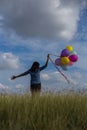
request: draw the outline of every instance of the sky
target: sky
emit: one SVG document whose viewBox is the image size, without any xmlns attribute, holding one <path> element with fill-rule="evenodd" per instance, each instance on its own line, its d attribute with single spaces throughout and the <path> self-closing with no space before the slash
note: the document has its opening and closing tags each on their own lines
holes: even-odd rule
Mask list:
<svg viewBox="0 0 87 130">
<path fill-rule="evenodd" d="M 11 76 L 19 74 L 29 69 L 34 61 L 39 61 L 41 66 L 45 64 L 46 59 L 48 53 L 56 55 L 60 55 L 61 51 L 66 48 L 67 45 L 72 45 L 76 52 L 79 58 L 77 62 L 72 66 L 68 67 L 68 71 L 61 70 L 68 78 L 71 81 L 69 85 L 66 81 L 56 69 L 49 60 L 49 66 L 44 70 L 41 73 L 42 91 L 63 92 L 70 92 L 75 91 L 75 92 L 79 91 L 83 93 L 87 91 L 87 57 L 86 59 L 87 53 L 87 0 L 43 0 L 6 0 L 1 0 L 0 3 L 0 93 L 21 93 L 25 92 L 29 90 L 30 79 L 30 75 L 19 78 L 15 80 L 11 80 Z M 51 54 L 51 58 L 55 61 L 56 57 Z"/>
</svg>

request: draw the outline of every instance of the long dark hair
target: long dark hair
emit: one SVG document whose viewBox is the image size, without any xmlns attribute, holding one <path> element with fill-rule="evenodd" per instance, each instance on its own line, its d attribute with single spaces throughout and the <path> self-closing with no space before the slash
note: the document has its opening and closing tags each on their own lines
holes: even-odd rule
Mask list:
<svg viewBox="0 0 87 130">
<path fill-rule="evenodd" d="M 33 61 L 32 67 L 31 65 L 30 71 L 35 72 L 36 69 L 39 69 L 40 64 L 38 63 L 40 62 L 35 61 L 34 63 Z"/>
</svg>

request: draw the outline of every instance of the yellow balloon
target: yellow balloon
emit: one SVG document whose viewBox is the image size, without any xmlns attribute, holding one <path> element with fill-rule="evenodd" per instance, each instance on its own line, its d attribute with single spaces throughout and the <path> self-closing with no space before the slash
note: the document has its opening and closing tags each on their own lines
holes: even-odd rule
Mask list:
<svg viewBox="0 0 87 130">
<path fill-rule="evenodd" d="M 67 65 L 71 62 L 70 61 L 68 57 L 61 57 L 61 65 Z"/>
<path fill-rule="evenodd" d="M 66 49 L 70 51 L 71 53 L 73 51 L 73 47 L 69 45 L 70 46 L 66 46 Z"/>
</svg>

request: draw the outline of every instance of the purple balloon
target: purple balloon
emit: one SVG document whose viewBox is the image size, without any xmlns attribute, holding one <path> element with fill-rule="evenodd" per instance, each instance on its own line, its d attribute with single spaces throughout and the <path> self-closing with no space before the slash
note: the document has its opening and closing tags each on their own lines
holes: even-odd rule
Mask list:
<svg viewBox="0 0 87 130">
<path fill-rule="evenodd" d="M 66 49 L 63 49 L 61 53 L 61 57 L 65 57 L 69 56 L 70 52 Z"/>
<path fill-rule="evenodd" d="M 61 62 L 60 58 L 58 58 L 55 60 L 55 64 L 58 66 L 62 65 L 61 64 Z"/>
<path fill-rule="evenodd" d="M 69 58 L 71 62 L 76 62 L 78 60 L 78 56 L 74 54 L 72 55 L 70 55 Z"/>
</svg>

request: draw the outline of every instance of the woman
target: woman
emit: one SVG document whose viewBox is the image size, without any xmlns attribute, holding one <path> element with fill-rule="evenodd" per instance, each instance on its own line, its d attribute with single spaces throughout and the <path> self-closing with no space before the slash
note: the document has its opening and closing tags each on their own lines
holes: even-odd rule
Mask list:
<svg viewBox="0 0 87 130">
<path fill-rule="evenodd" d="M 45 65 L 44 64 L 41 68 L 39 62 L 35 61 L 32 65 L 30 69 L 23 73 L 16 76 L 14 75 L 10 78 L 13 80 L 19 77 L 24 76 L 28 74 L 30 74 L 31 78 L 30 85 L 30 89 L 32 94 L 36 92 L 40 92 L 41 90 L 41 84 L 40 75 L 40 71 L 44 70 L 47 66 L 48 64 L 49 59 L 49 55 L 48 53 L 47 58 Z"/>
</svg>

